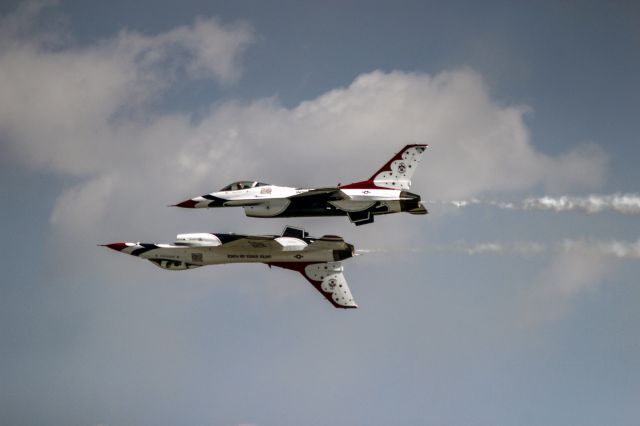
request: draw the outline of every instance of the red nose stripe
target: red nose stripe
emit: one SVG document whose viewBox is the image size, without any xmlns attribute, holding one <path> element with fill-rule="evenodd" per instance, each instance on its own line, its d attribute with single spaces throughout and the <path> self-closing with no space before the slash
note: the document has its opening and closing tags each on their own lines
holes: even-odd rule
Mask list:
<svg viewBox="0 0 640 426">
<path fill-rule="evenodd" d="M 127 247 L 127 244 L 123 242 L 119 242 L 117 243 L 103 245 L 109 248 L 117 251 L 121 251 Z"/>
<path fill-rule="evenodd" d="M 191 199 L 189 199 L 177 204 L 173 205 L 176 207 L 189 208 L 195 208 L 197 202 Z"/>
</svg>

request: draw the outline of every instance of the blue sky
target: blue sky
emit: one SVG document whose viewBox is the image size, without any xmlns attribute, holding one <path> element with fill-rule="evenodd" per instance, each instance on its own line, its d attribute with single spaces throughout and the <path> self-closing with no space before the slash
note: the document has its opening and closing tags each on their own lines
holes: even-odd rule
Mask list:
<svg viewBox="0 0 640 426">
<path fill-rule="evenodd" d="M 231 425 L 330 424 L 559 425 L 637 424 L 640 393 L 639 285 L 639 143 L 640 7 L 630 2 L 180 2 L 66 2 L 51 4 L 9 2 L 0 7 L 0 125 L 1 229 L 5 238 L 0 289 L 0 413 L 3 424 L 55 425 L 198 424 Z M 368 253 L 345 262 L 345 273 L 360 309 L 338 313 L 294 273 L 253 265 L 232 265 L 172 273 L 99 248 L 97 244 L 118 241 L 168 242 L 182 232 L 225 232 L 278 233 L 286 223 L 304 227 L 314 235 L 338 234 Z M 293 186 L 322 186 L 365 179 L 405 143 L 430 143 L 411 188 L 427 200 L 431 215 L 379 217 L 373 225 L 355 228 L 344 218 L 258 220 L 244 217 L 241 210 L 189 212 L 165 206 L 219 188 L 233 180 L 252 179 Z"/>
</svg>

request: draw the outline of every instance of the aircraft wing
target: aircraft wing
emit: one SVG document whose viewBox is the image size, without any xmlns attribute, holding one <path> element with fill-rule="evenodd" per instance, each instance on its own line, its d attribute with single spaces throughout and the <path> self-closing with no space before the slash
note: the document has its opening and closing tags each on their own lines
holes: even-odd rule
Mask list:
<svg viewBox="0 0 640 426">
<path fill-rule="evenodd" d="M 313 198 L 321 198 L 325 199 L 334 200 L 348 199 L 349 197 L 342 191 L 336 187 L 329 187 L 327 188 L 320 188 L 314 189 L 291 196 L 290 199 Z"/>
<path fill-rule="evenodd" d="M 104 246 L 120 252 L 148 260 L 160 268 L 171 270 L 183 270 L 196 268 L 202 266 L 203 255 L 202 252 L 202 247 L 178 246 L 167 244 L 139 243 L 129 243 L 121 242 L 119 243 L 105 244 Z"/>
<path fill-rule="evenodd" d="M 254 206 L 262 204 L 270 200 L 266 199 L 246 199 L 244 200 L 240 199 L 238 200 L 232 200 L 224 201 L 223 204 L 224 207 L 239 207 Z"/>
<path fill-rule="evenodd" d="M 274 263 L 269 263 L 269 266 L 275 266 L 300 272 L 334 307 L 343 309 L 358 308 L 354 300 L 343 273 L 343 268 L 341 262 L 309 263 L 285 262 L 276 262 Z"/>
</svg>

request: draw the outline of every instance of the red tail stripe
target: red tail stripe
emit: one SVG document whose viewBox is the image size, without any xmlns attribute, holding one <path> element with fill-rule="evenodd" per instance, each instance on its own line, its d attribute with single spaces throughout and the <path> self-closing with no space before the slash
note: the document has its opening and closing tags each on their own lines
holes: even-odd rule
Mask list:
<svg viewBox="0 0 640 426">
<path fill-rule="evenodd" d="M 379 169 L 367 180 L 353 183 L 346 185 L 339 186 L 340 189 L 373 189 L 382 188 L 374 184 L 374 179 L 378 174 L 391 168 L 391 163 L 397 160 L 402 159 L 402 154 L 407 150 L 413 147 L 428 147 L 428 144 L 409 144 L 404 147 L 389 160 L 384 166 Z M 382 189 L 388 189 L 387 187 Z"/>
</svg>

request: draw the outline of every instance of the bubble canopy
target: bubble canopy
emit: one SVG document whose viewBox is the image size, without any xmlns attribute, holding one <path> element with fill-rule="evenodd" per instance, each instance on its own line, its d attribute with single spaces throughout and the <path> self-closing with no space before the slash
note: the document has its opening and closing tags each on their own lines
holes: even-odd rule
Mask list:
<svg viewBox="0 0 640 426">
<path fill-rule="evenodd" d="M 267 186 L 270 184 L 260 182 L 252 181 L 237 181 L 226 186 L 221 189 L 220 188 L 220 192 L 227 191 L 233 191 L 253 188 L 263 186 Z"/>
</svg>

